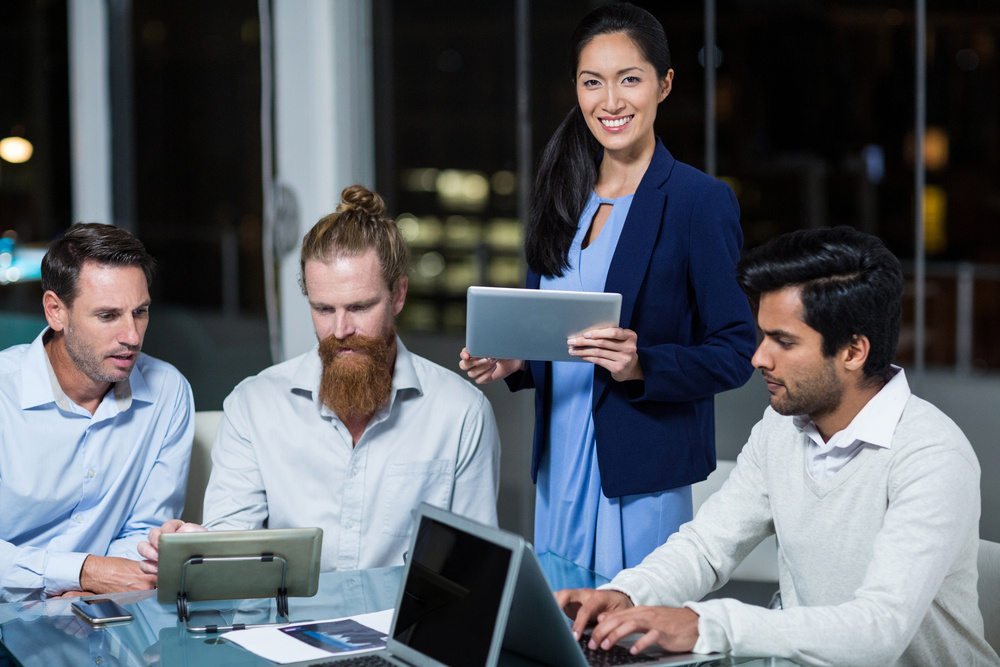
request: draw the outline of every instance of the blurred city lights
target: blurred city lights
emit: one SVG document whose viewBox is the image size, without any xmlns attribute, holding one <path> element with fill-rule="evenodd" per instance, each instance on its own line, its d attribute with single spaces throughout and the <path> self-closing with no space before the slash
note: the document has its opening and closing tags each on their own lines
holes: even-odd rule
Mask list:
<svg viewBox="0 0 1000 667">
<path fill-rule="evenodd" d="M 29 160 L 33 153 L 33 146 L 29 141 L 21 137 L 13 136 L 0 140 L 0 158 L 12 163 L 23 163 Z"/>
</svg>

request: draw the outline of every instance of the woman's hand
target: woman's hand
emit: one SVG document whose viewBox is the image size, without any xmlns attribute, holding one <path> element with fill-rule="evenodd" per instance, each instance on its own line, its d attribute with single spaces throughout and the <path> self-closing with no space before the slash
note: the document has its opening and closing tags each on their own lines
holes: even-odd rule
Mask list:
<svg viewBox="0 0 1000 667">
<path fill-rule="evenodd" d="M 517 371 L 522 370 L 524 366 L 524 360 L 503 359 L 472 357 L 464 347 L 460 354 L 461 360 L 459 365 L 462 370 L 467 372 L 468 376 L 478 384 L 484 384 L 502 379 Z"/>
<path fill-rule="evenodd" d="M 616 327 L 588 331 L 580 336 L 569 338 L 567 342 L 570 354 L 605 368 L 610 371 L 613 379 L 619 382 L 631 380 L 642 380 L 644 377 L 637 353 L 637 336 L 634 331 Z"/>
</svg>

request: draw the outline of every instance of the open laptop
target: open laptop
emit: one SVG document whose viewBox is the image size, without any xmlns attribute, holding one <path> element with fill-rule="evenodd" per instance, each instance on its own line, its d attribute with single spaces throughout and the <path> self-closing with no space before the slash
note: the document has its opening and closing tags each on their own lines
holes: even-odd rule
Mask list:
<svg viewBox="0 0 1000 667">
<path fill-rule="evenodd" d="M 626 651 L 585 651 L 572 635 L 568 619 L 558 607 L 533 550 L 520 536 L 481 524 L 423 503 L 417 510 L 417 520 L 385 651 L 302 663 L 315 667 L 328 664 L 338 667 L 389 665 L 396 667 L 514 667 L 549 665 L 556 667 L 589 667 L 608 664 L 688 665 L 714 661 L 725 655 L 646 653 L 633 657 Z M 585 653 L 597 656 L 590 662 Z"/>
<path fill-rule="evenodd" d="M 341 667 L 390 665 L 394 667 L 518 667 L 534 664 L 514 656 L 501 662 L 502 642 L 514 592 L 523 542 L 520 537 L 493 530 L 489 541 L 480 535 L 489 528 L 464 518 L 424 504 L 418 508 L 416 526 L 412 536 L 385 650 L 295 663 L 296 667 L 329 665 Z"/>
</svg>

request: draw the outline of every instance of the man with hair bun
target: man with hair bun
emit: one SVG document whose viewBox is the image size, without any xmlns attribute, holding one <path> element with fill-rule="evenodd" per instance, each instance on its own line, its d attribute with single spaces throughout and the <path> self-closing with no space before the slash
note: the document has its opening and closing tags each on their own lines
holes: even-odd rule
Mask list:
<svg viewBox="0 0 1000 667">
<path fill-rule="evenodd" d="M 810 665 L 1000 665 L 1000 659 L 984 638 L 984 623 L 977 601 L 977 565 L 981 470 L 971 445 L 957 425 L 933 405 L 911 394 L 903 369 L 892 365 L 900 329 L 903 276 L 899 261 L 878 238 L 847 227 L 794 231 L 752 251 L 738 266 L 737 279 L 757 309 L 757 321 L 763 337 L 752 360 L 767 384 L 771 404 L 751 433 L 726 484 L 704 503 L 695 517 L 636 567 L 625 570 L 600 589 L 561 590 L 556 596 L 580 634 L 589 620 L 598 621 L 588 642 L 606 649 L 628 634 L 642 633 L 633 650 L 655 643 L 671 651 L 730 652 L 737 656 L 775 656 Z M 698 600 L 725 583 L 740 561 L 770 534 L 777 537 L 780 595 L 769 610 L 730 599 Z"/>
<path fill-rule="evenodd" d="M 155 573 L 159 535 L 163 532 L 302 527 L 317 526 L 323 529 L 322 565 L 324 570 L 369 568 L 402 564 L 413 526 L 412 510 L 423 501 L 495 526 L 500 444 L 492 407 L 481 392 L 458 375 L 408 351 L 397 336 L 395 321 L 405 302 L 409 261 L 406 244 L 379 195 L 357 184 L 343 190 L 337 211 L 319 220 L 303 239 L 300 259 L 302 292 L 308 299 L 318 343 L 310 352 L 276 365 L 240 383 L 224 402 L 224 416 L 212 452 L 213 466 L 205 497 L 205 527 L 173 520 L 150 532 L 149 541 L 139 546 L 147 572 Z"/>
<path fill-rule="evenodd" d="M 193 396 L 188 382 L 172 365 L 140 353 L 149 320 L 149 287 L 155 263 L 140 241 L 126 231 L 103 223 L 76 224 L 49 246 L 41 265 L 42 306 L 48 325 L 30 344 L 17 345 L 0 352 L 0 602 L 152 589 L 157 580 L 140 569 L 137 546 L 150 530 L 182 510 L 193 434 Z"/>
</svg>

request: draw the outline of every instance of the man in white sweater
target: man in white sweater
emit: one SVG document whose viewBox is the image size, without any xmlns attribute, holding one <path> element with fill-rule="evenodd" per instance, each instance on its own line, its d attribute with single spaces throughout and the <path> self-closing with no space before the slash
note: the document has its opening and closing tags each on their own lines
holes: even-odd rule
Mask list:
<svg viewBox="0 0 1000 667">
<path fill-rule="evenodd" d="M 911 394 L 903 370 L 892 365 L 899 333 L 903 279 L 899 261 L 877 238 L 843 227 L 799 231 L 779 238 L 751 253 L 738 267 L 739 281 L 756 306 L 763 339 L 752 361 L 767 382 L 771 404 L 751 434 L 727 483 L 703 505 L 697 516 L 635 568 L 625 570 L 600 589 L 564 590 L 556 595 L 578 635 L 596 619 L 590 646 L 607 648 L 630 633 L 642 633 L 633 652 L 655 643 L 671 651 L 730 652 L 738 656 L 773 655 L 815 665 L 999 665 L 1000 659 L 984 640 L 977 595 L 977 566 L 980 468 L 972 448 L 960 429 L 941 410 Z M 767 535 L 777 535 L 782 609 L 767 609 L 728 599 L 694 602 L 724 584 L 734 569 Z"/>
</svg>

